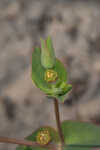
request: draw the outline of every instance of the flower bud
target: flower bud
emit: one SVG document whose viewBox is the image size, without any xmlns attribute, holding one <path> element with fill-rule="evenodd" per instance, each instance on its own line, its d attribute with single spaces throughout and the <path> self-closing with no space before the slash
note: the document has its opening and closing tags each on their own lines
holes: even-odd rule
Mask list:
<svg viewBox="0 0 100 150">
<path fill-rule="evenodd" d="M 46 145 L 51 141 L 51 137 L 48 130 L 45 129 L 44 131 L 40 131 L 37 135 L 36 140 L 37 143 L 41 145 Z"/>
<path fill-rule="evenodd" d="M 41 39 L 41 62 L 42 66 L 46 69 L 49 69 L 54 67 L 56 58 L 55 57 L 53 46 L 52 41 L 50 37 L 48 37 L 47 40 L 45 40 Z"/>
<path fill-rule="evenodd" d="M 53 82 L 57 80 L 58 76 L 57 72 L 53 70 L 49 69 L 47 70 L 46 70 L 44 78 L 47 82 Z"/>
</svg>

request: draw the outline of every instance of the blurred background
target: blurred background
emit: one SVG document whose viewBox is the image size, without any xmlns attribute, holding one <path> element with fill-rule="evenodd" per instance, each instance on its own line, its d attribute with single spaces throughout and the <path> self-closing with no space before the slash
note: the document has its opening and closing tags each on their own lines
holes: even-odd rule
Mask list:
<svg viewBox="0 0 100 150">
<path fill-rule="evenodd" d="M 61 118 L 62 120 L 69 119 L 93 122 L 100 124 L 100 1 L 98 0 L 30 0 L 0 0 L 0 136 L 6 136 L 20 138 L 26 137 L 28 135 L 40 126 L 45 125 L 49 125 L 56 126 L 54 114 L 53 109 L 53 102 L 50 98 L 49 101 L 44 94 L 32 84 L 31 77 L 31 58 L 32 52 L 34 47 L 40 44 L 40 37 L 46 38 L 49 34 L 52 38 L 56 54 L 59 58 L 64 64 L 68 72 L 68 80 L 73 86 L 73 90 L 68 96 L 67 100 L 64 104 L 60 104 Z M 14 150 L 16 147 L 16 145 L 0 144 L 0 150 Z"/>
</svg>

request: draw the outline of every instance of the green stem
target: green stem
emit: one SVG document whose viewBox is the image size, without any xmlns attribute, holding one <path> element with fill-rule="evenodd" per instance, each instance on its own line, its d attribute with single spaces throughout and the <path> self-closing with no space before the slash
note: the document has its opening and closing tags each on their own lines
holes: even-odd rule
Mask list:
<svg viewBox="0 0 100 150">
<path fill-rule="evenodd" d="M 64 144 L 64 137 L 62 132 L 60 119 L 59 108 L 58 100 L 55 98 L 54 101 L 54 108 L 55 112 L 56 122 L 58 130 L 58 132 L 62 145 Z"/>
</svg>

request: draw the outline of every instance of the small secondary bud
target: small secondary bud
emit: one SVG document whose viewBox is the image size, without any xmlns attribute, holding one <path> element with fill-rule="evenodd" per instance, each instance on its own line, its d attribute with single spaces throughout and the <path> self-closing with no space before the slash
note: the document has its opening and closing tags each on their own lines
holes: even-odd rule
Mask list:
<svg viewBox="0 0 100 150">
<path fill-rule="evenodd" d="M 54 51 L 52 41 L 50 37 L 48 37 L 47 40 L 42 40 L 41 38 L 41 63 L 43 67 L 47 69 L 52 68 L 53 68 L 53 67 L 55 63 L 55 58 L 56 60 Z"/>
</svg>

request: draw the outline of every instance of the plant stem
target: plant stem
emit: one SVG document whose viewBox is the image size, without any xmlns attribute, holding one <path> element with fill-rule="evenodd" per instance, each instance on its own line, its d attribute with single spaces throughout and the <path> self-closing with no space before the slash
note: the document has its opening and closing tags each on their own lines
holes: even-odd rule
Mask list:
<svg viewBox="0 0 100 150">
<path fill-rule="evenodd" d="M 54 108 L 55 112 L 56 122 L 58 130 L 58 133 L 62 144 L 64 144 L 64 137 L 62 132 L 60 119 L 59 108 L 58 100 L 55 98 L 54 101 Z"/>
<path fill-rule="evenodd" d="M 11 138 L 5 137 L 0 137 L 0 143 L 7 143 L 16 144 L 28 146 L 37 147 L 42 147 L 48 149 L 56 150 L 56 146 L 54 145 L 46 145 L 42 146 L 44 145 L 39 145 L 38 143 L 26 140 L 20 139 Z"/>
</svg>

